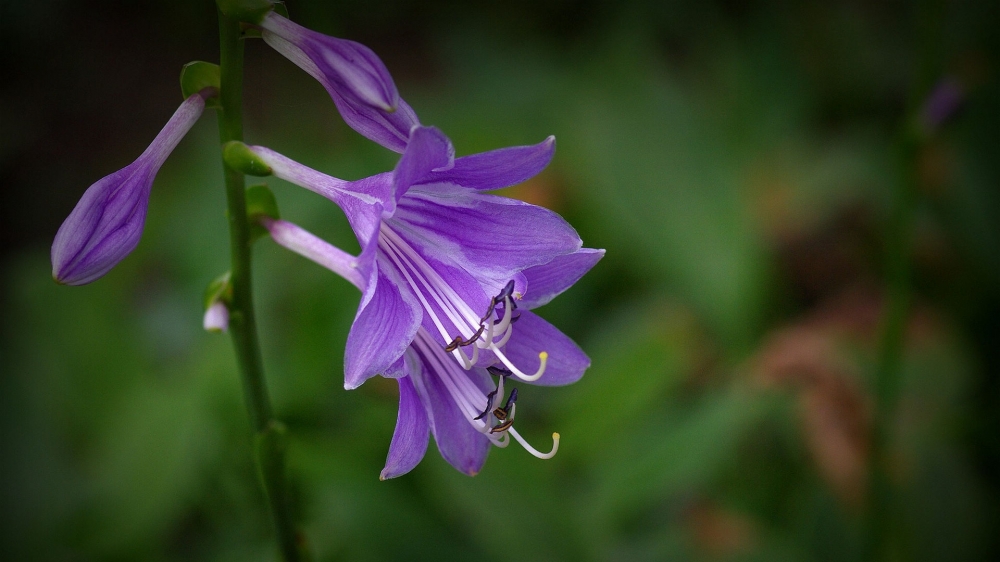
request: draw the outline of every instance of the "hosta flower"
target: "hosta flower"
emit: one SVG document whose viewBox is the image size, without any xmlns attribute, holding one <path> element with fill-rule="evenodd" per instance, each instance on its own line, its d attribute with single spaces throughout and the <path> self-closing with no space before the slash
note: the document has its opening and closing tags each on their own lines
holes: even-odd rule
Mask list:
<svg viewBox="0 0 1000 562">
<path fill-rule="evenodd" d="M 517 394 L 516 387 L 505 395 L 505 388 L 513 373 L 499 366 L 464 368 L 449 355 L 444 345 L 421 326 L 407 348 L 400 364 L 385 375 L 397 378 L 400 395 L 397 422 L 382 479 L 392 478 L 406 473 L 418 464 L 426 452 L 429 433 L 433 435 L 443 457 L 460 471 L 473 475 L 482 468 L 491 445 L 507 447 L 511 436 L 538 458 L 551 458 L 557 450 L 559 435 L 553 434 L 554 443 L 550 451 L 544 454 L 531 446 L 514 428 Z M 366 293 L 367 281 L 359 272 L 363 267 L 359 258 L 342 251 L 292 223 L 264 217 L 260 220 L 277 243 L 335 272 Z M 603 250 L 582 249 L 524 271 L 529 286 L 521 306 L 540 306 L 572 285 L 603 256 Z M 522 312 L 518 317 L 518 326 L 549 342 L 553 354 L 573 360 L 564 362 L 562 377 L 553 376 L 553 370 L 532 381 L 537 384 L 567 384 L 576 380 L 589 365 L 589 360 L 576 346 L 556 329 L 530 312 Z"/>
<path fill-rule="evenodd" d="M 207 98 L 216 93 L 211 89 L 206 89 L 186 99 L 145 151 L 131 164 L 101 179 L 88 189 L 57 232 L 51 249 L 52 273 L 55 280 L 66 285 L 80 285 L 92 282 L 108 272 L 137 246 L 141 237 L 147 210 L 150 190 L 156 174 L 168 156 L 201 115 Z"/>
<path fill-rule="evenodd" d="M 261 20 L 260 27 L 264 41 L 321 83 L 333 99 L 340 113 L 348 125 L 367 138 L 397 152 L 404 152 L 410 129 L 419 123 L 416 113 L 400 97 L 388 70 L 371 49 L 357 42 L 327 36 L 303 27 L 271 11 Z"/>
<path fill-rule="evenodd" d="M 415 128 L 408 146 L 395 171 L 350 183 L 316 172 L 263 147 L 249 148 L 278 176 L 337 201 L 347 215 L 363 249 L 359 257 L 350 256 L 287 222 L 264 220 L 275 241 L 345 276 L 364 292 L 345 352 L 345 386 L 350 389 L 376 374 L 400 379 L 400 415 L 383 478 L 409 471 L 423 456 L 428 430 L 434 435 L 443 456 L 458 469 L 473 475 L 481 468 L 491 443 L 504 447 L 512 436 L 534 455 L 548 457 L 528 445 L 513 428 L 517 391 L 505 396 L 505 387 L 517 380 L 548 386 L 575 383 L 589 365 L 589 359 L 573 341 L 528 309 L 545 303 L 572 285 L 603 256 L 603 250 L 584 249 L 575 230 L 554 212 L 515 200 L 482 193 L 521 182 L 537 174 L 551 159 L 555 142 L 551 138 L 535 146 L 515 147 L 454 159 L 449 140 L 435 128 Z"/>
</svg>

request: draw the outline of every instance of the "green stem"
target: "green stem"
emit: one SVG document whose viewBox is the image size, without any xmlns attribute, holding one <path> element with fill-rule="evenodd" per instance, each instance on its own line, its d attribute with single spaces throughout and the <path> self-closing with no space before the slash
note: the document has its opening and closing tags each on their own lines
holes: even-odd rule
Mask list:
<svg viewBox="0 0 1000 562">
<path fill-rule="evenodd" d="M 886 266 L 887 298 L 880 344 L 880 353 L 875 384 L 875 407 L 869 469 L 871 480 L 868 531 L 868 560 L 881 560 L 886 558 L 891 548 L 893 491 L 890 479 L 890 459 L 888 453 L 892 435 L 902 370 L 906 326 L 911 297 L 911 269 L 909 260 L 913 215 L 916 199 L 915 163 L 920 145 L 911 135 L 904 133 L 899 156 L 900 176 L 894 193 L 892 209 L 886 235 Z"/>
<path fill-rule="evenodd" d="M 255 438 L 255 459 L 274 522 L 280 550 L 285 562 L 303 560 L 299 539 L 291 519 L 284 474 L 284 429 L 281 423 L 274 419 L 265 381 L 252 299 L 250 231 L 246 212 L 244 175 L 223 163 L 231 244 L 231 272 L 232 296 L 229 326 L 241 375 L 245 400 Z M 234 140 L 243 141 L 242 106 L 243 44 L 239 23 L 220 14 L 220 97 L 219 127 L 221 144 Z"/>
<path fill-rule="evenodd" d="M 919 50 L 918 64 L 911 88 L 908 111 L 900 130 L 897 145 L 898 179 L 895 186 L 886 237 L 886 279 L 887 297 L 877 374 L 874 386 L 875 404 L 869 470 L 871 481 L 871 495 L 869 504 L 867 558 L 871 560 L 881 560 L 891 556 L 906 558 L 905 544 L 892 544 L 894 491 L 891 480 L 891 443 L 903 369 L 905 334 L 912 294 L 910 253 L 914 214 L 918 199 L 918 161 L 926 139 L 914 126 L 914 119 L 941 67 L 939 59 L 941 23 L 944 19 L 944 3 L 937 0 L 925 0 L 914 7 L 915 44 Z"/>
</svg>

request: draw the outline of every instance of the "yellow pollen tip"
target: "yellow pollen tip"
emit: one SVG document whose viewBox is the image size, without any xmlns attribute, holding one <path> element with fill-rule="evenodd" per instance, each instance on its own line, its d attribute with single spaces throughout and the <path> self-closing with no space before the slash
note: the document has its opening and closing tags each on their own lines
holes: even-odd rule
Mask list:
<svg viewBox="0 0 1000 562">
<path fill-rule="evenodd" d="M 547 361 L 548 357 L 548 353 L 545 351 L 543 351 L 539 353 L 539 357 L 541 361 Z"/>
</svg>

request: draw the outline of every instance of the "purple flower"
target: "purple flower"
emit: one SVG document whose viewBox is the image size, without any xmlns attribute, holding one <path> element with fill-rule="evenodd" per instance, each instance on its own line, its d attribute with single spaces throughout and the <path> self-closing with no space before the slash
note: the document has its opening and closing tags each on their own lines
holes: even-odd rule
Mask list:
<svg viewBox="0 0 1000 562">
<path fill-rule="evenodd" d="M 354 258 L 287 222 L 264 219 L 275 241 L 341 274 L 364 292 L 345 352 L 345 388 L 353 389 L 375 374 L 400 379 L 400 412 L 383 478 L 395 477 L 412 469 L 425 453 L 428 432 L 433 434 L 443 457 L 461 471 L 475 475 L 484 463 L 490 444 L 506 446 L 511 436 L 536 456 L 547 458 L 556 451 L 544 454 L 531 447 L 513 428 L 517 390 L 505 397 L 504 384 L 517 379 L 542 385 L 563 385 L 577 381 L 590 363 L 584 352 L 558 329 L 526 309 L 542 305 L 572 285 L 603 256 L 604 250 L 584 249 L 576 232 L 558 214 L 523 202 L 482 193 L 522 182 L 541 171 L 553 156 L 554 138 L 533 146 L 509 148 L 455 159 L 449 140 L 435 128 L 415 128 L 406 151 L 394 171 L 353 182 L 339 180 L 309 169 L 263 147 L 250 147 L 277 176 L 324 195 L 342 206 L 361 244 L 361 254 Z"/>
<path fill-rule="evenodd" d="M 172 151 L 201 115 L 207 98 L 214 94 L 214 90 L 206 89 L 186 99 L 145 151 L 131 164 L 99 180 L 86 191 L 58 231 L 51 248 L 52 274 L 57 282 L 69 285 L 82 285 L 98 279 L 109 271 L 138 245 L 145 221 L 150 189 L 157 171 Z"/>
<path fill-rule="evenodd" d="M 935 87 L 924 101 L 918 116 L 918 122 L 924 132 L 930 134 L 937 132 L 960 108 L 965 98 L 965 89 L 959 81 L 952 77 L 944 77 Z"/>
<path fill-rule="evenodd" d="M 403 152 L 411 129 L 420 124 L 416 114 L 401 98 L 386 67 L 373 51 L 364 45 L 348 40 L 335 38 L 304 28 L 271 11 L 260 24 L 264 41 L 320 82 L 332 97 L 340 113 L 348 125 L 367 138 L 397 152 Z"/>
</svg>

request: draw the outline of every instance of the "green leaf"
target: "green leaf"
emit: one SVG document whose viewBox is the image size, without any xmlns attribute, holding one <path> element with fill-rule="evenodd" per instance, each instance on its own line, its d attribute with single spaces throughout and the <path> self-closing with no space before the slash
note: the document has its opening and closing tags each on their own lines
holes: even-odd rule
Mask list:
<svg viewBox="0 0 1000 562">
<path fill-rule="evenodd" d="M 202 61 L 194 61 L 184 65 L 181 74 L 180 79 L 182 94 L 185 99 L 197 93 L 206 88 L 214 88 L 218 92 L 220 85 L 220 71 L 218 65 Z M 206 105 L 212 107 L 218 107 L 216 95 L 206 100 Z"/>
<path fill-rule="evenodd" d="M 228 271 L 213 280 L 206 288 L 204 295 L 204 307 L 206 310 L 216 302 L 221 301 L 226 303 L 230 302 L 232 294 L 231 276 L 231 272 Z"/>
</svg>

